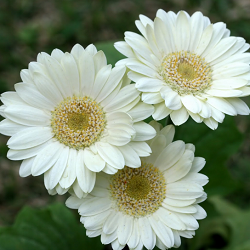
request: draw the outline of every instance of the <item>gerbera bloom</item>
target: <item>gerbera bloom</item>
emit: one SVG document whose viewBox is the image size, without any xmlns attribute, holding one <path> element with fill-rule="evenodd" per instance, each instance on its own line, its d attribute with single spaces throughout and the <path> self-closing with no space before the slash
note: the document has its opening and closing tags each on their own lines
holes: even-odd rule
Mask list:
<svg viewBox="0 0 250 250">
<path fill-rule="evenodd" d="M 212 129 L 217 129 L 218 123 L 222 122 L 226 114 L 234 116 L 238 114 L 249 115 L 249 107 L 238 97 L 249 96 L 250 90 L 248 86 L 250 78 L 250 53 L 243 53 L 249 49 L 249 44 L 246 44 L 244 39 L 240 37 L 230 37 L 230 32 L 222 22 L 211 24 L 209 19 L 198 12 L 194 13 L 191 17 L 184 11 L 180 11 L 177 15 L 171 11 L 167 13 L 163 10 L 158 10 L 154 21 L 140 14 L 140 20 L 136 20 L 136 25 L 142 35 L 131 32 L 125 32 L 125 42 L 119 42 L 115 43 L 116 49 L 128 58 L 117 63 L 117 65 L 125 63 L 131 71 L 128 75 L 130 79 L 136 82 L 136 88 L 142 92 L 142 99 L 145 103 L 154 104 L 155 108 L 153 116 L 154 120 L 160 120 L 169 115 L 175 125 L 180 125 L 187 121 L 190 115 L 197 123 L 203 122 Z"/>
<path fill-rule="evenodd" d="M 23 160 L 20 169 L 20 176 L 25 177 L 31 174 L 37 176 L 44 173 L 44 183 L 50 193 L 65 193 L 71 186 L 80 197 L 83 192 L 90 192 L 95 184 L 96 172 L 102 171 L 109 174 L 113 174 L 126 165 L 135 168 L 141 165 L 139 156 L 148 156 L 151 150 L 145 141 L 155 136 L 155 130 L 149 125 L 141 121 L 153 113 L 153 107 L 140 102 L 139 92 L 125 75 L 125 67 L 116 67 L 112 69 L 111 65 L 107 65 L 106 57 L 102 51 L 97 52 L 95 46 L 90 45 L 85 49 L 78 44 L 73 47 L 71 53 L 64 53 L 57 49 L 53 50 L 51 56 L 45 53 L 40 53 L 37 58 L 37 62 L 31 62 L 28 69 L 21 71 L 21 77 L 23 82 L 15 84 L 15 91 L 3 93 L 0 100 L 5 104 L 1 106 L 1 113 L 6 119 L 0 123 L 0 133 L 11 137 L 7 144 L 10 149 L 7 155 L 10 160 Z"/>
<path fill-rule="evenodd" d="M 103 244 L 107 244 L 111 243 L 114 250 L 122 249 L 127 244 L 130 249 L 135 249 L 140 250 L 144 246 L 148 249 L 153 249 L 155 245 L 161 249 L 173 247 L 179 247 L 181 243 L 180 236 L 188 238 L 192 238 L 195 233 L 195 230 L 199 227 L 197 219 L 202 219 L 206 217 L 206 212 L 197 204 L 206 199 L 206 195 L 201 187 L 209 181 L 205 175 L 198 173 L 205 164 L 204 158 L 194 157 L 194 145 L 190 144 L 186 144 L 182 141 L 178 141 L 172 142 L 174 134 L 174 126 L 170 125 L 160 130 L 160 125 L 155 122 L 152 123 L 158 132 L 156 137 L 148 142 L 152 150 L 152 154 L 148 157 L 142 158 L 142 163 L 140 168 L 132 168 L 126 167 L 112 176 L 103 173 L 97 174 L 96 185 L 91 193 L 82 199 L 72 196 L 66 201 L 66 205 L 70 208 L 77 209 L 81 217 L 81 221 L 87 230 L 87 235 L 90 237 L 101 235 L 101 240 Z"/>
</svg>

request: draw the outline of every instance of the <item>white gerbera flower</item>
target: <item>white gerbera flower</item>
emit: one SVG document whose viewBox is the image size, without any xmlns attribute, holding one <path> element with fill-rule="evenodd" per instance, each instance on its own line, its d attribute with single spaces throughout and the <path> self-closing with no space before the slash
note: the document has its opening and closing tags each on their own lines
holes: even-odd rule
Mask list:
<svg viewBox="0 0 250 250">
<path fill-rule="evenodd" d="M 111 65 L 107 65 L 106 58 L 102 51 L 97 52 L 95 46 L 90 45 L 85 49 L 78 44 L 73 47 L 71 53 L 64 53 L 57 49 L 53 50 L 51 56 L 45 53 L 40 53 L 37 58 L 37 62 L 31 62 L 28 69 L 20 71 L 23 82 L 15 84 L 15 92 L 2 93 L 1 100 L 4 104 L 1 108 L 1 113 L 6 119 L 0 123 L 0 132 L 11 137 L 7 144 L 10 149 L 7 156 L 12 160 L 23 160 L 20 169 L 20 176 L 25 177 L 31 174 L 37 176 L 44 173 L 44 180 L 46 188 L 52 193 L 64 193 L 71 187 L 80 197 L 85 192 L 89 192 L 94 188 L 96 173 L 102 171 L 109 174 L 113 174 L 126 165 L 136 168 L 141 165 L 139 156 L 148 156 L 151 151 L 148 145 L 145 141 L 155 136 L 155 130 L 149 125 L 141 121 L 153 113 L 153 107 L 140 102 L 139 92 L 125 75 L 125 67 L 116 67 L 112 69 Z"/>
<path fill-rule="evenodd" d="M 142 36 L 132 32 L 125 32 L 125 42 L 119 42 L 115 43 L 116 49 L 128 58 L 117 63 L 117 65 L 125 63 L 131 71 L 128 75 L 130 79 L 136 82 L 136 88 L 142 92 L 142 99 L 145 103 L 154 104 L 155 108 L 153 116 L 154 120 L 159 120 L 169 115 L 175 125 L 184 124 L 190 115 L 197 123 L 203 122 L 212 129 L 216 129 L 219 123 L 223 121 L 225 114 L 234 116 L 238 114 L 249 115 L 249 107 L 238 97 L 248 96 L 250 93 L 249 83 L 250 77 L 250 53 L 243 53 L 249 49 L 249 44 L 246 44 L 244 39 L 240 37 L 230 37 L 230 32 L 222 22 L 211 24 L 209 19 L 198 12 L 194 13 L 191 17 L 185 11 L 181 11 L 177 14 L 158 10 L 154 22 L 145 16 L 140 15 L 140 20 L 136 20 L 136 26 L 142 34 Z"/>
<path fill-rule="evenodd" d="M 174 134 L 174 126 L 170 125 L 160 130 L 160 125 L 153 121 L 154 127 L 158 130 L 158 134 L 153 140 L 149 141 L 152 151 L 151 156 L 142 159 L 142 164 L 140 168 L 134 169 L 127 167 L 119 171 L 113 176 L 102 174 L 104 173 L 97 174 L 97 178 L 96 185 L 93 190 L 86 198 L 80 199 L 72 196 L 66 201 L 66 205 L 71 208 L 78 209 L 82 222 L 87 230 L 87 235 L 90 237 L 101 235 L 101 240 L 103 244 L 107 244 L 111 243 L 114 250 L 122 249 L 127 244 L 130 249 L 136 249 L 140 250 L 144 246 L 148 249 L 153 249 L 155 245 L 161 249 L 180 246 L 181 242 L 180 237 L 192 238 L 195 233 L 195 230 L 199 227 L 197 219 L 202 219 L 206 217 L 206 212 L 197 204 L 206 199 L 206 195 L 201 187 L 209 181 L 205 175 L 198 173 L 205 164 L 205 159 L 198 157 L 194 157 L 194 145 L 190 144 L 186 144 L 182 141 L 178 141 L 172 142 Z"/>
</svg>

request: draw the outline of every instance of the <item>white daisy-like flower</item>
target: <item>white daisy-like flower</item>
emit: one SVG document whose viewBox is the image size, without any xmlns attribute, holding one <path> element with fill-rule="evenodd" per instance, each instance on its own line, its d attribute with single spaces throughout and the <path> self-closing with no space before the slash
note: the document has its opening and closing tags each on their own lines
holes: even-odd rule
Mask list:
<svg viewBox="0 0 250 250">
<path fill-rule="evenodd" d="M 177 14 L 159 9 L 154 20 L 140 14 L 140 20 L 136 20 L 136 25 L 142 35 L 131 32 L 125 32 L 125 42 L 115 42 L 116 49 L 129 58 L 118 61 L 117 65 L 124 64 L 132 71 L 128 73 L 129 78 L 136 83 L 136 88 L 142 92 L 142 99 L 145 103 L 154 104 L 155 110 L 153 116 L 154 120 L 160 120 L 169 115 L 175 125 L 180 125 L 186 122 L 190 115 L 198 123 L 203 122 L 212 129 L 217 129 L 218 123 L 222 122 L 226 114 L 234 116 L 238 114 L 249 115 L 249 107 L 239 97 L 249 96 L 250 92 L 249 84 L 250 76 L 250 54 L 245 52 L 250 48 L 243 38 L 230 36 L 230 32 L 222 22 L 211 24 L 209 19 L 198 12 L 190 16 L 185 11 L 181 11 Z"/>
<path fill-rule="evenodd" d="M 153 113 L 154 108 L 150 105 L 146 105 L 140 101 L 140 93 L 125 75 L 126 68 L 122 66 L 113 68 L 107 64 L 106 57 L 102 51 L 97 51 L 95 45 L 90 45 L 85 49 L 77 43 L 69 54 L 57 49 L 53 50 L 51 56 L 45 53 L 40 53 L 37 58 L 37 62 L 31 62 L 28 69 L 21 71 L 21 77 L 23 82 L 15 84 L 15 91 L 6 92 L 1 95 L 1 100 L 3 104 L 0 109 L 2 114 L 6 119 L 0 123 L 0 133 L 11 137 L 7 144 L 10 149 L 7 155 L 10 160 L 23 160 L 20 169 L 20 176 L 25 177 L 31 174 L 35 176 L 43 174 L 45 185 L 51 194 L 63 194 L 71 187 L 78 196 L 82 197 L 84 192 L 90 192 L 94 186 L 97 172 L 103 171 L 108 174 L 113 174 L 126 165 L 135 168 L 141 166 L 140 157 L 150 155 L 151 149 L 145 141 L 155 136 L 155 130 L 149 125 L 141 121 Z"/>
<path fill-rule="evenodd" d="M 198 204 L 206 199 L 206 194 L 202 187 L 209 181 L 205 175 L 198 173 L 205 164 L 204 158 L 194 156 L 195 149 L 193 144 L 186 144 L 182 141 L 178 141 L 172 142 L 174 134 L 174 126 L 170 125 L 160 130 L 161 125 L 154 121 L 152 124 L 158 132 L 155 138 L 148 142 L 152 150 L 152 154 L 148 157 L 142 158 L 142 163 L 140 168 L 132 168 L 126 167 L 112 176 L 102 173 L 98 173 L 95 188 L 84 198 L 80 199 L 75 196 L 71 196 L 65 203 L 70 208 L 77 209 L 81 217 L 81 221 L 87 230 L 88 237 L 95 237 L 101 234 L 101 243 L 106 244 L 111 243 L 114 250 L 120 250 L 127 244 L 130 249 L 141 250 L 144 246 L 148 249 L 152 249 L 156 246 L 161 249 L 163 249 L 180 246 L 181 242 L 180 236 L 188 238 L 192 238 L 196 230 L 199 226 L 197 220 L 205 218 L 206 214 L 205 210 Z"/>
</svg>

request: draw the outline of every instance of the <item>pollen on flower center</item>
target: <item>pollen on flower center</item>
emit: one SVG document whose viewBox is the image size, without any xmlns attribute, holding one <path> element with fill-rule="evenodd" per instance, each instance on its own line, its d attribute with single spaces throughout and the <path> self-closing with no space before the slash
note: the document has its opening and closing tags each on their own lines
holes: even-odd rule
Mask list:
<svg viewBox="0 0 250 250">
<path fill-rule="evenodd" d="M 127 185 L 126 192 L 130 197 L 136 199 L 136 200 L 145 199 L 150 191 L 150 183 L 148 179 L 146 177 L 142 176 L 133 176 L 129 181 Z"/>
<path fill-rule="evenodd" d="M 212 72 L 211 67 L 207 64 L 203 58 L 193 53 L 185 51 L 180 51 L 182 52 L 177 52 L 171 53 L 164 58 L 161 64 L 160 73 L 163 78 L 168 86 L 170 86 L 173 90 L 177 92 L 181 95 L 202 93 L 211 86 L 211 76 Z"/>
<path fill-rule="evenodd" d="M 51 125 L 54 136 L 57 140 L 66 145 L 73 148 L 78 149 L 84 148 L 89 146 L 98 140 L 102 134 L 105 128 L 106 124 L 106 119 L 105 114 L 101 106 L 96 102 L 89 97 L 86 96 L 82 97 L 77 97 L 75 96 L 67 98 L 58 105 L 51 113 Z"/>
<path fill-rule="evenodd" d="M 87 128 L 89 124 L 88 123 L 89 119 L 89 115 L 85 113 L 69 113 L 68 116 L 68 124 L 69 128 L 76 132 L 78 130 L 82 130 Z"/>
<path fill-rule="evenodd" d="M 123 169 L 118 171 L 115 175 L 111 177 L 110 192 L 115 205 L 115 208 L 124 213 L 133 216 L 138 217 L 142 217 L 155 212 L 161 205 L 166 196 L 165 179 L 162 173 L 156 168 L 152 164 L 142 163 L 142 167 L 136 169 L 127 167 L 127 166 Z"/>
</svg>

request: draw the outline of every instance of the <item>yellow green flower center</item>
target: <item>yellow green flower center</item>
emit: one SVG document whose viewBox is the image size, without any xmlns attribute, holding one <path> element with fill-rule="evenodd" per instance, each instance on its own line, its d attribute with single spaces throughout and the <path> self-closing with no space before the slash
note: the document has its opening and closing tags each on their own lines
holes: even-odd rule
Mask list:
<svg viewBox="0 0 250 250">
<path fill-rule="evenodd" d="M 105 128 L 106 124 L 106 119 L 105 114 L 101 106 L 96 102 L 89 97 L 86 96 L 82 97 L 77 97 L 76 96 L 67 98 L 60 103 L 51 113 L 51 124 L 52 130 L 56 139 L 67 146 L 77 149 L 85 148 L 89 146 L 98 140 L 101 136 Z"/>
<path fill-rule="evenodd" d="M 168 86 L 169 86 L 180 95 L 193 94 L 197 94 L 202 93 L 209 88 L 210 88 L 211 84 L 212 71 L 210 66 L 205 62 L 204 58 L 201 57 L 193 53 L 185 51 L 180 51 L 182 52 L 177 52 L 171 53 L 164 58 L 162 62 L 160 70 L 160 74 L 163 78 Z"/>
<path fill-rule="evenodd" d="M 126 166 L 124 169 L 120 170 L 113 176 L 111 178 L 110 190 L 112 199 L 114 200 L 115 206 L 118 210 L 126 214 L 136 217 L 142 217 L 153 213 L 158 210 L 166 196 L 166 186 L 165 179 L 162 173 L 156 168 L 151 164 L 143 163 L 142 161 L 142 166 L 139 168 L 130 168 Z"/>
</svg>

